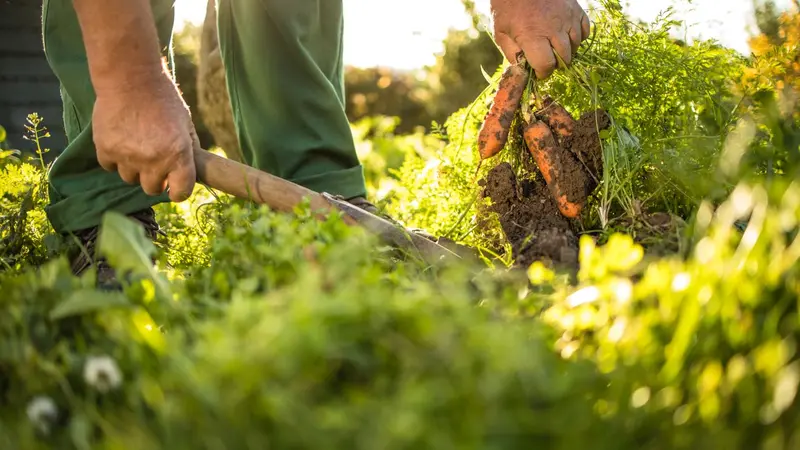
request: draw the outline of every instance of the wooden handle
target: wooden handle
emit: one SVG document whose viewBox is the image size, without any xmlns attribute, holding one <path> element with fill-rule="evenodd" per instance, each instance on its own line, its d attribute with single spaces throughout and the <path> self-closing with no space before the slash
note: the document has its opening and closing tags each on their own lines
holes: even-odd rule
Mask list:
<svg viewBox="0 0 800 450">
<path fill-rule="evenodd" d="M 291 213 L 296 206 L 302 202 L 304 198 L 309 198 L 312 209 L 322 216 L 336 209 L 327 200 L 318 193 L 289 181 L 226 158 L 216 155 L 205 150 L 201 149 L 194 152 L 194 157 L 197 175 L 197 179 L 210 187 L 239 198 L 266 205 L 278 211 Z M 347 215 L 345 219 L 350 225 L 354 223 Z"/>
</svg>

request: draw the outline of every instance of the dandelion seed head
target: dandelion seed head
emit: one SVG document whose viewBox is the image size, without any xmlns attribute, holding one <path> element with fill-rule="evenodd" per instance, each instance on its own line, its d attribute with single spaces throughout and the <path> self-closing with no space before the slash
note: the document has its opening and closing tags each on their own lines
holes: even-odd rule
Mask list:
<svg viewBox="0 0 800 450">
<path fill-rule="evenodd" d="M 47 396 L 38 396 L 29 401 L 26 412 L 29 419 L 37 429 L 46 434 L 50 433 L 50 427 L 56 420 L 58 416 L 58 409 L 53 399 Z"/>
<path fill-rule="evenodd" d="M 122 374 L 115 360 L 108 356 L 94 356 L 88 358 L 84 366 L 84 378 L 87 384 L 93 387 L 103 394 L 120 386 L 122 381 Z"/>
</svg>

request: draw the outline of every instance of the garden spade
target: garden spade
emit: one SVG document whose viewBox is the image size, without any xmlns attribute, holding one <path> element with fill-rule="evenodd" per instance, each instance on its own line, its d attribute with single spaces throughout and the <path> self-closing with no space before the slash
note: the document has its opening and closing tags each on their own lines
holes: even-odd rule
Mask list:
<svg viewBox="0 0 800 450">
<path fill-rule="evenodd" d="M 208 186 L 238 198 L 266 205 L 278 211 L 290 213 L 305 199 L 309 199 L 311 208 L 320 219 L 334 210 L 342 211 L 345 223 L 352 226 L 360 226 L 377 236 L 389 244 L 412 253 L 431 265 L 455 259 L 461 259 L 461 256 L 436 242 L 405 229 L 383 218 L 355 206 L 348 202 L 327 193 L 318 193 L 289 181 L 201 149 L 194 152 L 194 156 L 198 180 Z"/>
</svg>

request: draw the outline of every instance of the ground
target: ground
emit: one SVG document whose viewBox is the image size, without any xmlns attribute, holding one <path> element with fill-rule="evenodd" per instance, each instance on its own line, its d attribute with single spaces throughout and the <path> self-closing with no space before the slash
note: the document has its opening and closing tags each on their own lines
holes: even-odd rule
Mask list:
<svg viewBox="0 0 800 450">
<path fill-rule="evenodd" d="M 482 197 L 490 199 L 492 205 L 487 211 L 497 215 L 506 239 L 511 245 L 515 263 L 521 266 L 528 266 L 535 261 L 547 261 L 556 265 L 572 268 L 578 265 L 578 232 L 574 221 L 562 215 L 552 193 L 527 149 L 518 149 L 523 165 L 520 177 L 509 162 L 501 162 L 491 169 L 486 177 L 478 183 L 483 187 Z M 571 133 L 564 139 L 559 140 L 559 146 L 564 149 L 580 163 L 565 171 L 564 166 L 554 167 L 555 172 L 560 173 L 559 182 L 569 198 L 586 197 L 594 191 L 602 178 L 603 162 L 599 131 L 610 127 L 610 119 L 605 111 L 599 110 L 586 113 L 579 119 Z"/>
</svg>

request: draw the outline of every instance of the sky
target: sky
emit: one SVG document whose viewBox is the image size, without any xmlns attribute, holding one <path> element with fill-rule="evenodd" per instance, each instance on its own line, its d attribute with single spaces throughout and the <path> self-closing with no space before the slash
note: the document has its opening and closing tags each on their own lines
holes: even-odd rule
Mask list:
<svg viewBox="0 0 800 450">
<path fill-rule="evenodd" d="M 466 28 L 472 25 L 459 0 L 345 0 L 345 64 L 364 67 L 380 65 L 404 69 L 412 69 L 433 63 L 435 53 L 441 51 L 441 43 L 449 28 Z M 685 20 L 688 27 L 679 37 L 689 40 L 693 37 L 718 39 L 721 43 L 744 53 L 748 52 L 747 40 L 756 30 L 753 20 L 753 0 L 635 0 L 627 0 L 627 11 L 634 17 L 650 21 L 668 7 L 675 6 L 678 18 Z M 176 0 L 176 12 L 178 24 L 184 21 L 200 23 L 205 16 L 206 0 Z M 489 0 L 475 0 L 479 12 L 489 14 Z M 787 5 L 790 0 L 777 0 L 778 5 Z M 588 0 L 579 0 L 582 6 L 587 7 Z"/>
</svg>

